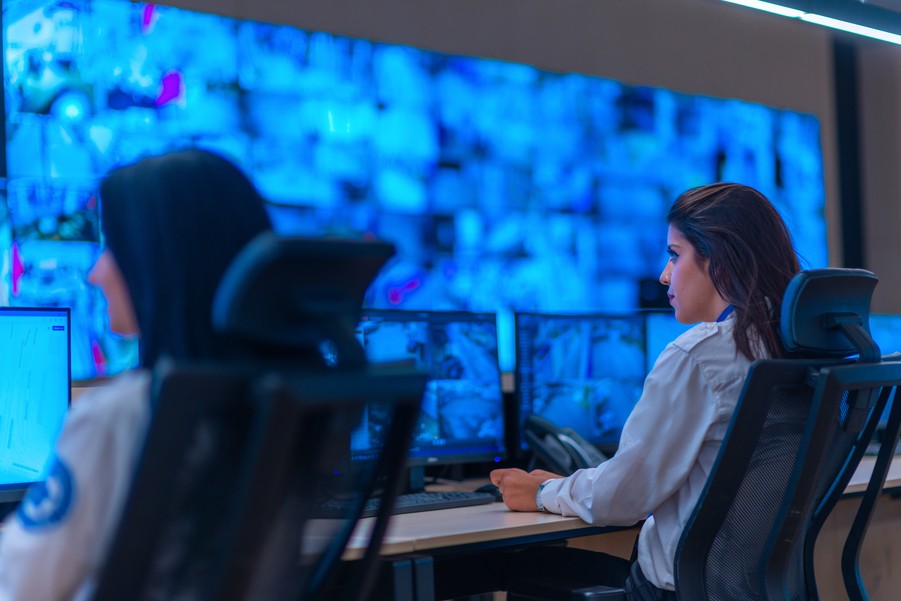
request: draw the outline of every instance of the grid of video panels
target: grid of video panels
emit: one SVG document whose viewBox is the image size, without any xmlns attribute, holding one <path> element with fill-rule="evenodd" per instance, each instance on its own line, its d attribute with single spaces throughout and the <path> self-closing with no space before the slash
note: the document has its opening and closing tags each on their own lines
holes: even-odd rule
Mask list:
<svg viewBox="0 0 901 601">
<path fill-rule="evenodd" d="M 554 73 L 511 62 L 459 56 L 122 0 L 3 0 L 4 78 L 8 202 L 0 242 L 0 304 L 72 306 L 74 378 L 117 372 L 135 359 L 135 348 L 107 333 L 102 297 L 84 281 L 98 244 L 96 180 L 112 166 L 188 144 L 219 150 L 243 166 L 270 201 L 279 230 L 297 234 L 370 235 L 394 242 L 399 252 L 371 288 L 367 304 L 381 308 L 488 311 L 512 316 L 512 311 L 629 311 L 637 306 L 639 281 L 657 277 L 664 261 L 665 213 L 674 196 L 688 187 L 725 179 L 755 186 L 773 199 L 788 221 L 800 250 L 813 268 L 827 265 L 820 127 L 815 116 L 734 100 L 689 95 L 573 73 Z M 512 369 L 512 331 L 501 328 L 501 368 Z"/>
<path fill-rule="evenodd" d="M 366 310 L 357 328 L 357 335 L 366 352 L 367 359 L 374 364 L 411 363 L 429 374 L 420 414 L 408 458 L 409 465 L 437 465 L 469 461 L 484 462 L 499 460 L 506 457 L 503 398 L 497 355 L 496 315 L 484 313 L 407 311 L 397 310 Z M 377 405 L 369 405 L 361 426 L 352 436 L 351 451 L 357 459 L 366 459 L 382 447 L 387 425 Z"/>
</svg>

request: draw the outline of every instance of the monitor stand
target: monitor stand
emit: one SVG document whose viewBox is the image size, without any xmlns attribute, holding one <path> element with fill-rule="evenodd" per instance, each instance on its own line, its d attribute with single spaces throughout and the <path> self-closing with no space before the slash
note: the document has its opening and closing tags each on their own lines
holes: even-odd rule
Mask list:
<svg viewBox="0 0 901 601">
<path fill-rule="evenodd" d="M 407 468 L 408 473 L 407 484 L 407 488 L 403 493 L 412 493 L 425 491 L 425 466 L 412 466 Z"/>
</svg>

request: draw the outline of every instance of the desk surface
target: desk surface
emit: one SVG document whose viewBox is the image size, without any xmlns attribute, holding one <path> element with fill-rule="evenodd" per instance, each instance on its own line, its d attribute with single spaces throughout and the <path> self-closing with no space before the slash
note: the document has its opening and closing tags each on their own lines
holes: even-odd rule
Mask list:
<svg viewBox="0 0 901 601">
<path fill-rule="evenodd" d="M 558 539 L 602 533 L 611 529 L 589 525 L 578 518 L 546 513 L 509 511 L 503 503 L 496 502 L 484 505 L 397 515 L 392 518 L 382 545 L 382 555 L 418 552 L 467 545 L 488 545 L 493 542 L 517 539 L 539 541 L 543 539 Z M 357 558 L 365 545 L 375 517 L 361 520 L 353 536 L 345 559 Z"/>
<path fill-rule="evenodd" d="M 476 545 L 509 544 L 513 541 L 528 542 L 579 537 L 622 529 L 593 526 L 577 518 L 545 513 L 509 511 L 502 502 L 493 504 L 398 515 L 392 518 L 382 546 L 382 555 L 389 555 L 419 552 Z M 354 559 L 360 557 L 375 518 L 361 519 L 343 558 Z M 859 493 L 864 491 L 875 462 L 875 457 L 865 456 L 845 492 L 849 494 Z M 886 481 L 886 488 L 901 488 L 901 459 L 891 464 Z"/>
<path fill-rule="evenodd" d="M 865 456 L 861 461 L 854 475 L 845 490 L 846 494 L 860 493 L 864 491 L 868 482 L 876 461 L 876 456 Z M 901 488 L 901 460 L 896 454 L 896 458 L 889 467 L 884 488 L 889 489 Z"/>
</svg>

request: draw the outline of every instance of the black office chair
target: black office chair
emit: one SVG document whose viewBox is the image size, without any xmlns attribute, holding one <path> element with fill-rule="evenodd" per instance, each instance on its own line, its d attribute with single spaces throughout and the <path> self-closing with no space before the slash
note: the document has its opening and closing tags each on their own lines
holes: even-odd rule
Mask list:
<svg viewBox="0 0 901 601">
<path fill-rule="evenodd" d="M 868 329 L 870 299 L 877 280 L 870 271 L 846 269 L 825 269 L 802 272 L 793 279 L 785 294 L 781 316 L 783 341 L 795 358 L 757 361 L 751 366 L 722 447 L 698 503 L 680 539 L 675 561 L 676 592 L 680 600 L 754 601 L 783 599 L 818 600 L 813 563 L 813 549 L 820 529 L 851 478 L 871 438 L 887 400 L 901 382 L 901 364 L 896 356 L 883 359 Z M 538 581 L 511 582 L 509 600 L 566 599 L 625 600 L 625 591 L 606 587 L 576 587 Z M 872 507 L 860 506 L 858 532 L 849 535 L 848 570 L 856 570 L 854 549 L 859 547 Z"/>
<path fill-rule="evenodd" d="M 391 252 L 389 245 L 328 240 L 280 239 L 266 235 L 252 242 L 238 258 L 219 287 L 213 321 L 220 330 L 245 342 L 248 356 L 228 363 L 160 364 L 153 377 L 155 413 L 120 525 L 98 581 L 93 601 L 168 599 L 216 600 L 279 599 L 365 599 L 372 587 L 380 544 L 403 473 L 404 462 L 425 384 L 425 376 L 409 370 L 375 370 L 367 366 L 353 332 L 365 288 Z M 337 566 L 365 502 L 379 488 L 383 500 L 364 555 L 339 586 L 333 581 Z M 384 410 L 384 446 L 379 456 L 367 462 L 350 461 L 351 434 L 360 423 L 367 402 Z M 346 501 L 338 514 L 321 502 L 337 498 Z"/>
</svg>

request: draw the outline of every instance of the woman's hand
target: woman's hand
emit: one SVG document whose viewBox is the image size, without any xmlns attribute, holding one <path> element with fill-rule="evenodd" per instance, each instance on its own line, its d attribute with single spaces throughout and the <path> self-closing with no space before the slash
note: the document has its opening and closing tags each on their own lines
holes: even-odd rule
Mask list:
<svg viewBox="0 0 901 601">
<path fill-rule="evenodd" d="M 503 500 L 509 509 L 516 511 L 538 511 L 536 500 L 536 495 L 539 485 L 546 480 L 554 478 L 562 478 L 562 476 L 543 470 L 536 470 L 529 472 L 515 468 L 493 470 L 490 474 L 491 482 L 497 486 L 503 496 Z"/>
</svg>

